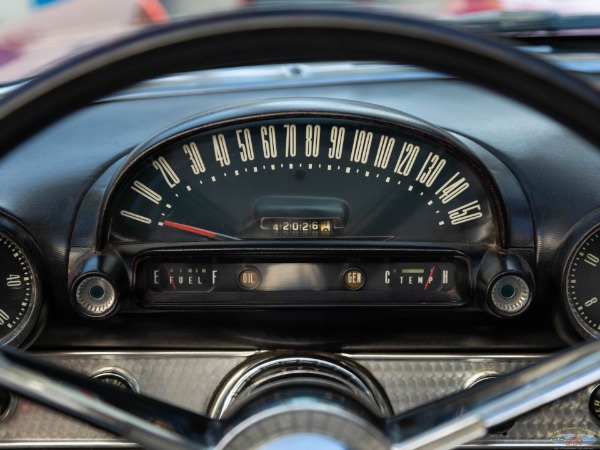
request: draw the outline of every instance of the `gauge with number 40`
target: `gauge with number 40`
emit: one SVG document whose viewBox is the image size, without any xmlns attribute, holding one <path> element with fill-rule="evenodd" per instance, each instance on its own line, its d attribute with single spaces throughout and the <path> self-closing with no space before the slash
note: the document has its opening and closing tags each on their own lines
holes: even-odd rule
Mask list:
<svg viewBox="0 0 600 450">
<path fill-rule="evenodd" d="M 0 230 L 0 347 L 8 344 L 15 345 L 20 345 L 32 331 L 38 319 L 40 308 L 40 288 L 39 277 L 36 272 L 28 252 L 23 244 L 15 236 Z"/>
</svg>

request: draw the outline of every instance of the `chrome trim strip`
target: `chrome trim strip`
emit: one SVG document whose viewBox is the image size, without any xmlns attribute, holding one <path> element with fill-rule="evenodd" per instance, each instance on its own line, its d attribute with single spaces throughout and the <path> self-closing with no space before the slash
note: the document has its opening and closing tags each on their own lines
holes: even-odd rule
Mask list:
<svg viewBox="0 0 600 450">
<path fill-rule="evenodd" d="M 109 357 L 113 356 L 118 357 L 126 356 L 153 357 L 195 357 L 230 358 L 249 357 L 257 354 L 264 353 L 264 351 L 177 351 L 39 351 L 41 352 L 31 351 L 30 353 L 44 358 L 51 357 L 69 358 L 70 357 Z"/>
<path fill-rule="evenodd" d="M 433 359 L 440 360 L 466 360 L 470 361 L 477 360 L 519 360 L 540 359 L 552 355 L 552 353 L 545 354 L 541 353 L 519 354 L 491 354 L 457 353 L 446 354 L 432 353 L 417 354 L 407 353 L 392 354 L 380 353 L 341 353 L 340 356 L 358 360 L 429 360 Z"/>
<path fill-rule="evenodd" d="M 31 353 L 41 357 L 108 357 L 112 356 L 119 357 L 125 356 L 156 357 L 208 357 L 217 358 L 221 357 L 228 358 L 250 357 L 270 352 L 265 350 L 241 351 L 232 351 L 32 351 Z M 395 354 L 385 353 L 362 353 L 342 352 L 335 355 L 355 360 L 428 360 L 432 359 L 445 360 L 481 360 L 485 359 L 500 360 L 525 360 L 545 358 L 551 355 L 542 353 L 514 354 L 512 353 L 500 354 L 453 353 L 449 354 L 429 353 L 414 354 L 410 353 L 399 353 Z"/>
<path fill-rule="evenodd" d="M 116 441 L 88 440 L 74 441 L 36 440 L 28 441 L 20 440 L 22 441 L 6 442 L 0 442 L 0 449 L 8 448 L 11 449 L 40 449 L 59 448 L 74 449 L 91 447 L 104 449 L 105 448 L 141 448 L 139 445 L 123 441 Z"/>
</svg>

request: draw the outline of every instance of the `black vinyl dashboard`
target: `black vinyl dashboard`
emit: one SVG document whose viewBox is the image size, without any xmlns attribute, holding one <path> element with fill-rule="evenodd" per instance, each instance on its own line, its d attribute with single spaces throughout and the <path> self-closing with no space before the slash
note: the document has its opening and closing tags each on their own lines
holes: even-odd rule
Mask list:
<svg viewBox="0 0 600 450">
<path fill-rule="evenodd" d="M 329 354 L 358 361 L 378 382 L 396 413 L 523 365 L 584 338 L 600 336 L 600 312 L 596 312 L 596 231 L 600 221 L 599 150 L 562 125 L 519 103 L 459 79 L 411 67 L 378 64 L 306 63 L 199 72 L 151 81 L 104 98 L 72 114 L 34 136 L 0 160 L 1 249 L 6 260 L 28 261 L 1 272 L 7 283 L 1 292 L 30 311 L 25 313 L 0 299 L 0 339 L 8 337 L 51 361 L 93 376 L 109 367 L 136 390 L 206 414 L 226 409 L 219 396 L 235 369 L 264 354 Z M 21 400 L 0 425 L 0 448 L 36 441 L 59 446 L 79 438 L 83 445 L 100 442 L 122 445 L 109 436 L 67 421 Z M 592 437 L 598 432 L 598 413 L 588 408 L 589 390 L 486 437 L 488 443 L 517 445 L 524 442 L 551 443 L 558 430 L 576 426 Z M 209 380 L 199 389 L 197 379 Z M 254 74 L 261 83 L 248 82 Z"/>
</svg>

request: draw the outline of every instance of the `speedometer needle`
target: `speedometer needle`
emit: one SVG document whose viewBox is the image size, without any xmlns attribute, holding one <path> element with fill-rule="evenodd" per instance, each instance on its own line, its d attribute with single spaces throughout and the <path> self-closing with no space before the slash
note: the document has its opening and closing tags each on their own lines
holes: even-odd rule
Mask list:
<svg viewBox="0 0 600 450">
<path fill-rule="evenodd" d="M 216 233 L 212 231 L 179 223 L 170 221 L 164 221 L 163 224 L 165 226 L 174 228 L 178 229 L 203 236 L 211 239 L 234 240 L 240 240 L 234 237 L 222 234 Z"/>
</svg>

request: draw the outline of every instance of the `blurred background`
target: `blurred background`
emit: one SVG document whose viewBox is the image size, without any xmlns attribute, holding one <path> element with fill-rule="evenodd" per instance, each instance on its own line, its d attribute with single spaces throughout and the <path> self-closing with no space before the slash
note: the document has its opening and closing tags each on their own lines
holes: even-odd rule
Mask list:
<svg viewBox="0 0 600 450">
<path fill-rule="evenodd" d="M 600 24 L 600 0 L 326 0 L 133 0 L 0 0 L 0 85 L 30 78 L 58 61 L 95 46 L 102 45 L 141 28 L 196 15 L 209 14 L 213 12 L 248 7 L 278 4 L 283 5 L 295 3 L 303 6 L 326 3 L 330 4 L 372 7 L 426 17 L 451 19 L 453 24 L 460 20 L 489 20 L 493 25 L 517 23 L 523 19 L 534 26 L 557 23 L 556 19 L 568 15 L 596 14 Z M 510 17 L 497 15 L 511 13 Z"/>
</svg>

